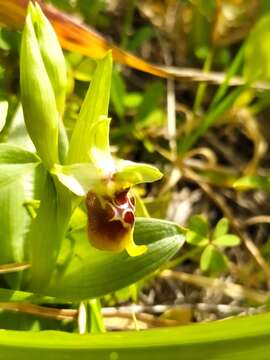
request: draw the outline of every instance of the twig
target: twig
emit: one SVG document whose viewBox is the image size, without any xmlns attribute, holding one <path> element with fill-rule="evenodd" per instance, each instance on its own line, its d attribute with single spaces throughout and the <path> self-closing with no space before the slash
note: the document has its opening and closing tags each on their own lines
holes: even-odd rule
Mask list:
<svg viewBox="0 0 270 360">
<path fill-rule="evenodd" d="M 0 309 L 8 310 L 17 312 L 21 312 L 39 316 L 49 318 L 53 318 L 59 320 L 73 320 L 77 317 L 78 313 L 78 311 L 74 309 L 60 309 L 41 306 L 27 303 L 22 303 L 0 302 Z"/>
<path fill-rule="evenodd" d="M 261 216 L 257 216 L 251 217 L 248 219 L 244 221 L 244 225 L 246 226 L 258 224 L 262 223 L 266 223 L 270 224 L 270 216 L 266 215 L 259 215 Z"/>
</svg>

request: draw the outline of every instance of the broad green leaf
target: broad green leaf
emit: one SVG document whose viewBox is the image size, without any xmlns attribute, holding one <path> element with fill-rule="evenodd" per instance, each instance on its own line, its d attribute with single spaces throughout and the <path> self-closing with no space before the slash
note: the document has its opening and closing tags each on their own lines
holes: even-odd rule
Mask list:
<svg viewBox="0 0 270 360">
<path fill-rule="evenodd" d="M 102 173 L 95 168 L 91 163 L 82 163 L 76 164 L 63 166 L 59 165 L 55 165 L 52 173 L 56 175 L 60 182 L 68 188 L 72 192 L 79 196 L 85 196 L 88 191 L 96 189 L 101 186 Z"/>
<path fill-rule="evenodd" d="M 38 157 L 34 154 L 30 152 L 13 145 L 7 144 L 0 144 L 0 188 L 1 188 L 21 179 L 24 175 L 34 170 L 34 169 L 38 164 Z"/>
<path fill-rule="evenodd" d="M 160 360 L 168 359 L 173 360 L 206 360 L 245 360 L 249 359 L 268 360 L 270 349 L 269 339 L 270 335 L 270 313 L 241 317 L 220 321 L 162 329 L 152 329 L 145 331 L 128 331 L 86 335 L 72 334 L 60 331 L 40 332 L 32 332 L 31 337 L 27 331 L 7 331 L 2 330 L 0 339 L 1 355 L 3 359 L 12 360 L 22 359 L 33 360 L 46 360 L 50 359 L 67 360 L 73 360 L 77 358 L 81 360 L 95 359 L 100 360 L 126 359 L 131 360 L 147 360 L 151 359 Z"/>
<path fill-rule="evenodd" d="M 23 236 L 25 221 L 25 210 L 23 206 L 24 198 L 24 189 L 22 181 L 20 178 L 21 173 L 16 175 L 18 176 L 12 179 L 14 180 L 2 188 L 1 181 L 6 170 L 2 169 L 0 164 L 0 207 L 1 211 L 0 222 L 0 264 L 3 264 L 15 262 L 22 262 L 24 259 L 24 247 Z M 18 286 L 17 280 L 22 276 L 19 274 L 12 274 L 5 276 L 9 283 L 11 281 L 13 286 L 16 287 Z M 28 166 L 26 165 L 18 165 L 21 166 Z"/>
<path fill-rule="evenodd" d="M 22 178 L 22 176 L 30 172 L 35 168 L 36 164 L 35 163 L 29 164 L 0 164 L 0 188 L 2 192 L 2 188 L 13 183 L 14 182 L 18 181 L 18 179 Z"/>
<path fill-rule="evenodd" d="M 214 246 L 210 244 L 204 250 L 201 256 L 200 263 L 200 267 L 202 271 L 219 272 L 224 271 L 227 267 L 227 261 L 224 255 Z"/>
<path fill-rule="evenodd" d="M 241 242 L 239 237 L 235 235 L 231 234 L 225 234 L 225 235 L 217 237 L 217 238 L 213 240 L 213 244 L 214 244 L 217 246 L 227 246 L 229 247 L 238 246 L 240 243 Z"/>
<path fill-rule="evenodd" d="M 270 192 L 270 182 L 269 178 L 265 176 L 253 175 L 254 176 L 249 176 L 243 177 L 236 181 L 233 185 L 236 189 L 240 190 L 244 190 L 257 189 L 268 192 Z"/>
<path fill-rule="evenodd" d="M 46 296 L 41 296 L 37 294 L 30 292 L 16 290 L 0 288 L 0 302 L 25 302 L 49 304 L 62 304 L 62 303 L 66 304 L 67 302 L 65 299 L 63 302 L 63 300 L 52 297 Z"/>
<path fill-rule="evenodd" d="M 196 233 L 202 237 L 208 237 L 209 232 L 209 228 L 208 223 L 205 217 L 201 215 L 194 215 L 196 216 L 192 216 L 190 220 L 189 219 L 188 227 L 190 230 Z"/>
<path fill-rule="evenodd" d="M 91 140 L 90 142 L 92 126 L 103 116 L 107 117 L 108 113 L 112 67 L 112 57 L 110 51 L 103 59 L 99 61 L 92 80 L 88 91 L 84 101 L 77 121 L 71 138 L 68 161 L 70 163 L 89 162 L 89 152 L 91 145 Z"/>
<path fill-rule="evenodd" d="M 48 173 L 43 189 L 40 206 L 38 210 L 37 216 L 34 220 L 30 231 L 28 235 L 28 240 L 31 247 L 32 254 L 31 259 L 32 266 L 31 271 L 31 288 L 35 290 L 43 288 L 49 281 L 54 269 L 58 255 L 62 240 L 64 237 L 70 217 L 71 208 L 71 202 L 70 197 L 66 190 L 56 179 L 55 183 Z"/>
<path fill-rule="evenodd" d="M 50 295 L 77 301 L 101 296 L 122 288 L 133 283 L 158 269 L 161 265 L 173 256 L 184 243 L 184 237 L 179 227 L 172 223 L 160 220 L 139 218 L 136 223 L 134 235 L 135 242 L 139 245 L 148 244 L 148 251 L 142 255 L 135 257 L 131 257 L 124 251 L 120 253 L 115 253 L 96 250 L 90 246 L 86 237 L 85 233 L 81 233 L 81 239 L 76 238 L 76 246 L 71 261 L 67 267 L 63 269 L 59 268 L 59 273 L 56 273 L 48 289 L 39 289 L 43 294 Z"/>
<path fill-rule="evenodd" d="M 7 115 L 8 111 L 8 102 L 6 101 L 0 101 L 0 133 L 5 125 Z"/>
<path fill-rule="evenodd" d="M 228 232 L 229 228 L 229 222 L 227 218 L 223 218 L 219 220 L 213 232 L 212 238 L 215 239 L 226 234 Z"/>
<path fill-rule="evenodd" d="M 15 145 L 7 144 L 0 144 L 0 164 L 18 164 L 35 163 L 39 161 L 39 158 L 33 153 Z"/>
<path fill-rule="evenodd" d="M 156 181 L 162 178 L 162 173 L 154 166 L 146 164 L 122 160 L 118 160 L 116 163 L 116 172 L 115 177 L 116 181 L 124 182 L 130 185 L 135 185 L 137 184 Z"/>
</svg>

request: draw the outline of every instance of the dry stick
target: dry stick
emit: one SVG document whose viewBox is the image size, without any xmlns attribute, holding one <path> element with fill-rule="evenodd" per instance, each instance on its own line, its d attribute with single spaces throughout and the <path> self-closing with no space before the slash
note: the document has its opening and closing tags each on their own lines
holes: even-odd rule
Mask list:
<svg viewBox="0 0 270 360">
<path fill-rule="evenodd" d="M 177 326 L 180 322 L 176 320 L 166 319 L 159 318 L 153 315 L 145 313 L 136 313 L 136 319 L 154 327 Z M 116 310 L 115 313 L 109 313 L 102 315 L 106 318 L 120 318 L 133 320 L 134 313 L 128 312 L 120 312 Z"/>
<path fill-rule="evenodd" d="M 202 287 L 207 288 L 214 288 L 217 290 L 234 299 L 244 299 L 246 298 L 253 301 L 257 303 L 263 304 L 270 300 L 270 292 L 257 291 L 252 289 L 246 288 L 238 284 L 230 283 L 224 281 L 220 279 L 215 279 L 199 275 L 173 271 L 169 270 L 164 270 L 159 276 L 166 278 L 173 278 L 193 285 Z"/>
<path fill-rule="evenodd" d="M 266 215 L 259 215 L 261 216 L 257 216 L 251 217 L 245 221 L 244 220 L 244 225 L 246 226 L 258 224 L 263 223 L 268 223 L 269 225 L 270 221 L 270 216 Z"/>
<path fill-rule="evenodd" d="M 16 303 L 0 302 L 0 309 L 16 312 L 21 312 L 33 315 L 60 320 L 66 320 L 73 321 L 77 319 L 79 311 L 75 309 L 61 309 L 53 308 L 42 306 L 26 303 Z M 166 319 L 162 319 L 150 314 L 144 313 L 136 313 L 136 318 L 139 320 L 152 326 L 174 326 L 179 325 L 179 321 L 175 320 Z M 125 311 L 121 310 L 119 311 L 116 307 L 114 310 L 106 311 L 106 307 L 102 315 L 106 318 L 121 318 L 133 320 L 133 316 L 134 312 Z"/>
<path fill-rule="evenodd" d="M 241 239 L 245 245 L 248 250 L 262 269 L 264 270 L 270 280 L 270 269 L 267 263 L 262 256 L 260 252 L 256 246 L 246 233 L 242 232 L 242 223 L 234 217 L 230 209 L 222 197 L 218 194 L 214 192 L 209 185 L 203 182 L 201 178 L 198 179 L 196 174 L 191 171 L 190 169 L 184 168 L 183 171 L 186 178 L 191 180 L 197 183 L 197 184 L 208 196 L 222 211 L 224 215 L 228 218 L 232 227 L 237 234 Z"/>
<path fill-rule="evenodd" d="M 12 264 L 8 264 L 0 265 L 0 274 L 15 272 L 21 271 L 27 269 L 31 267 L 31 264 L 27 263 L 10 263 Z"/>
</svg>

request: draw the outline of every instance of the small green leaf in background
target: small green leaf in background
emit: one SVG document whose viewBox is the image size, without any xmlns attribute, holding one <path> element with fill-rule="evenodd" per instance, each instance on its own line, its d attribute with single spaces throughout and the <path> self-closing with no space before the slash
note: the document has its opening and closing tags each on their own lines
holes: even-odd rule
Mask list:
<svg viewBox="0 0 270 360">
<path fill-rule="evenodd" d="M 192 216 L 192 217 L 189 221 L 188 225 L 189 229 L 197 233 L 203 237 L 205 237 L 209 236 L 209 228 L 208 223 L 205 217 L 201 215 L 194 215 L 196 216 Z"/>
<path fill-rule="evenodd" d="M 189 219 L 187 234 L 187 242 L 193 245 L 198 246 L 205 246 L 210 241 L 208 240 L 209 234 L 209 228 L 208 223 L 204 216 L 200 215 L 194 215 L 196 216 L 192 216 L 190 220 Z"/>
<path fill-rule="evenodd" d="M 263 191 L 270 192 L 270 181 L 269 177 L 256 175 L 252 175 L 254 176 L 246 176 L 239 179 L 233 184 L 234 187 L 239 190 L 247 190 L 258 189 Z"/>
<path fill-rule="evenodd" d="M 227 269 L 227 262 L 226 258 L 214 245 L 210 244 L 204 249 L 204 250 L 201 256 L 200 265 L 201 270 L 204 271 L 209 271 L 213 273 L 217 272 L 221 272 Z"/>
<path fill-rule="evenodd" d="M 239 237 L 235 235 L 231 234 L 227 234 L 220 236 L 219 236 L 211 242 L 217 246 L 222 246 L 229 247 L 238 246 L 240 243 L 241 242 Z"/>
<path fill-rule="evenodd" d="M 226 234 L 228 232 L 229 226 L 229 222 L 227 218 L 223 218 L 219 220 L 214 230 L 212 235 L 212 239 L 215 239 Z"/>
</svg>

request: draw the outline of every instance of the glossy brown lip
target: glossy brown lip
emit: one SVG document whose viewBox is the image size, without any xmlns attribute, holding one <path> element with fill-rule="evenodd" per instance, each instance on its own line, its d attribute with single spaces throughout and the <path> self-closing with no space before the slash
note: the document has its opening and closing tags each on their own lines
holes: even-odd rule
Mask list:
<svg viewBox="0 0 270 360">
<path fill-rule="evenodd" d="M 117 193 L 113 198 L 103 197 L 101 198 L 92 192 L 88 192 L 86 199 L 86 204 L 88 212 L 88 237 L 91 244 L 95 247 L 102 250 L 107 250 L 120 251 L 124 249 L 133 229 L 135 218 L 135 213 L 134 215 L 135 208 L 133 204 L 134 199 L 129 196 L 127 190 Z"/>
</svg>

